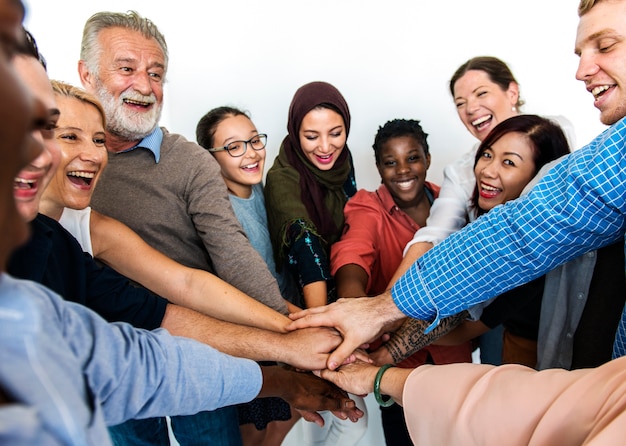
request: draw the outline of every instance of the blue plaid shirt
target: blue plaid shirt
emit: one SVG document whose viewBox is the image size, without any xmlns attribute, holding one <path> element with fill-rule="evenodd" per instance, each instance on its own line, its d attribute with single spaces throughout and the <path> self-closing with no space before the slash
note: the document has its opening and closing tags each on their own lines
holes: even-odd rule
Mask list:
<svg viewBox="0 0 626 446">
<path fill-rule="evenodd" d="M 433 320 L 432 328 L 444 317 L 454 314 L 542 275 L 559 265 L 584 253 L 602 247 L 623 237 L 626 229 L 626 117 L 606 130 L 588 145 L 570 155 L 554 167 L 530 193 L 522 198 L 497 207 L 460 231 L 454 234 L 420 258 L 392 288 L 392 296 L 397 306 L 407 315 L 424 320 Z M 626 313 L 623 314 L 616 338 L 614 356 L 623 356 L 626 346 Z"/>
</svg>

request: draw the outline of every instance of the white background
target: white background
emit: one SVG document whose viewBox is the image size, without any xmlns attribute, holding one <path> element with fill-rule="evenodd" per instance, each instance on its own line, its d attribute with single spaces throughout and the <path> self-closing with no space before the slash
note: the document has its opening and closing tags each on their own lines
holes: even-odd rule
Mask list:
<svg viewBox="0 0 626 446">
<path fill-rule="evenodd" d="M 578 60 L 573 52 L 577 21 L 576 0 L 529 0 L 513 5 L 501 0 L 447 1 L 387 0 L 323 0 L 314 2 L 291 0 L 168 1 L 126 0 L 89 1 L 81 0 L 25 0 L 28 8 L 26 23 L 48 61 L 50 77 L 79 85 L 76 70 L 83 24 L 92 13 L 102 10 L 123 11 L 134 9 L 156 22 L 168 41 L 170 60 L 162 125 L 195 141 L 195 124 L 206 111 L 219 105 L 234 105 L 249 111 L 260 132 L 268 133 L 268 169 L 286 132 L 287 108 L 296 89 L 308 81 L 323 80 L 332 83 L 345 95 L 352 112 L 352 127 L 348 142 L 355 158 L 358 186 L 372 190 L 379 182 L 371 147 L 377 127 L 394 118 L 418 118 L 428 135 L 433 161 L 428 178 L 440 183 L 443 167 L 471 148 L 475 141 L 459 121 L 447 85 L 456 68 L 470 57 L 493 54 L 508 63 L 521 86 L 521 94 L 526 103 L 524 112 L 567 116 L 575 125 L 578 147 L 588 142 L 602 130 L 591 96 L 574 77 Z"/>
<path fill-rule="evenodd" d="M 572 121 L 577 132 L 577 149 L 603 130 L 591 96 L 574 77 L 578 60 L 573 51 L 577 23 L 576 0 L 528 0 L 516 3 L 500 0 L 449 1 L 389 0 L 322 0 L 318 1 L 278 0 L 255 1 L 249 0 L 207 1 L 109 0 L 100 3 L 86 0 L 27 0 L 26 27 L 33 33 L 48 63 L 50 77 L 80 85 L 76 74 L 82 28 L 89 15 L 101 10 L 124 11 L 132 9 L 153 20 L 165 35 L 169 47 L 170 61 L 162 122 L 168 129 L 195 141 L 195 125 L 207 110 L 220 105 L 234 105 L 249 111 L 260 132 L 269 133 L 267 170 L 272 163 L 285 132 L 288 106 L 296 89 L 308 81 L 323 80 L 332 83 L 345 95 L 352 112 L 352 127 L 348 142 L 355 159 L 358 187 L 373 190 L 379 183 L 371 146 L 378 127 L 394 117 L 419 119 L 429 136 L 432 158 L 429 180 L 441 182 L 443 167 L 468 150 L 476 142 L 459 121 L 448 88 L 448 80 L 459 65 L 477 55 L 493 55 L 507 62 L 520 84 L 527 114 L 564 115 Z M 359 445 L 380 445 L 383 440 L 376 403 L 370 406 L 371 433 Z M 291 433 L 286 444 L 299 445 L 297 430 Z"/>
</svg>

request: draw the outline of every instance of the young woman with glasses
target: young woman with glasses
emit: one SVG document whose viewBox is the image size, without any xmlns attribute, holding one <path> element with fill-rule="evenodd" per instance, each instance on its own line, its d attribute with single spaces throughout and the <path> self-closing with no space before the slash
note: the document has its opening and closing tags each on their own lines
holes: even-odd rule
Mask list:
<svg viewBox="0 0 626 446">
<path fill-rule="evenodd" d="M 229 197 L 234 211 L 252 245 L 266 261 L 268 268 L 276 277 L 282 294 L 289 302 L 294 301 L 298 292 L 294 283 L 284 274 L 277 274 L 269 234 L 262 184 L 266 154 L 267 135 L 258 132 L 254 124 L 247 114 L 237 108 L 224 106 L 210 110 L 197 123 L 196 138 L 198 143 L 212 153 L 221 168 L 221 173 L 229 191 Z M 292 413 L 288 404 L 277 398 L 262 398 L 238 406 L 240 426 L 244 445 L 280 445 L 291 428 L 300 417 L 297 413 Z"/>
</svg>

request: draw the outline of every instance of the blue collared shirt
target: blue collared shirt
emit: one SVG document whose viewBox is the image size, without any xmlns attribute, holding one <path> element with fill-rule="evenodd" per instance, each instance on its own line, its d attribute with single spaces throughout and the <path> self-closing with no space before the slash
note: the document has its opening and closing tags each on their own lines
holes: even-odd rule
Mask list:
<svg viewBox="0 0 626 446">
<path fill-rule="evenodd" d="M 626 229 L 626 117 L 609 128 L 588 145 L 565 158 L 551 170 L 527 196 L 498 207 L 451 236 L 420 258 L 392 288 L 392 296 L 399 309 L 411 317 L 433 321 L 433 327 L 441 318 L 454 314 L 544 274 L 556 266 L 587 252 L 614 242 L 623 237 Z M 617 337 L 626 330 L 626 314 L 623 315 Z"/>
<path fill-rule="evenodd" d="M 125 152 L 131 151 L 138 148 L 144 148 L 150 150 L 154 154 L 156 163 L 160 162 L 160 150 L 163 138 L 163 132 L 161 128 L 157 126 L 150 134 L 145 137 L 137 144 L 129 149 L 125 150 Z"/>
<path fill-rule="evenodd" d="M 106 426 L 115 425 L 129 419 L 171 415 L 190 415 L 200 411 L 249 401 L 257 395 L 262 385 L 262 375 L 258 364 L 251 360 L 232 357 L 191 339 L 170 336 L 164 328 L 151 331 L 137 329 L 125 323 L 109 323 L 84 306 L 62 300 L 59 296 L 42 286 L 31 281 L 19 280 L 0 272 L 0 380 L 3 389 L 12 399 L 11 404 L 0 406 L 0 444 L 14 444 L 27 437 L 29 444 L 106 445 L 111 444 Z M 20 421 L 19 425 L 12 424 L 17 416 Z"/>
</svg>

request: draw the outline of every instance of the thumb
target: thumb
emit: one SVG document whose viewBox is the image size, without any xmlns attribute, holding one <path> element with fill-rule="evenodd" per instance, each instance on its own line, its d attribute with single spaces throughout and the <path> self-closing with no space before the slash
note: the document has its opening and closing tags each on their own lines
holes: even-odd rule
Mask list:
<svg viewBox="0 0 626 446">
<path fill-rule="evenodd" d="M 350 338 L 346 337 L 343 341 L 329 356 L 327 363 L 327 368 L 334 371 L 338 367 L 345 362 L 345 361 L 354 351 L 361 343 L 359 342 L 351 342 Z"/>
</svg>

